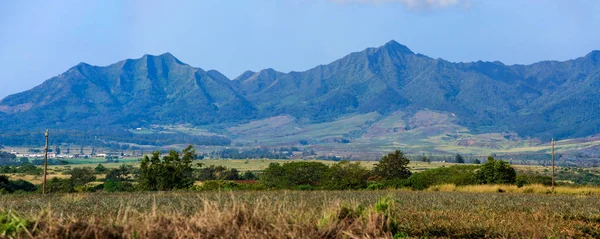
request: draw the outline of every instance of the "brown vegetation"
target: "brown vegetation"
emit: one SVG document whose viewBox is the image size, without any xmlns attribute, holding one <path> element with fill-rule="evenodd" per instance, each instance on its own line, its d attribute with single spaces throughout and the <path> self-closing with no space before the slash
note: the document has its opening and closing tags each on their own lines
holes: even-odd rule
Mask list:
<svg viewBox="0 0 600 239">
<path fill-rule="evenodd" d="M 0 195 L 0 210 L 28 219 L 27 230 L 21 230 L 19 236 L 25 238 L 32 236 L 39 238 L 346 238 L 417 237 L 495 237 L 514 238 L 581 237 L 596 238 L 600 236 L 600 199 L 596 196 L 546 195 L 534 194 L 437 192 L 390 191 L 263 191 L 259 192 L 216 192 L 194 193 L 175 192 L 157 193 L 76 194 L 32 195 Z"/>
</svg>

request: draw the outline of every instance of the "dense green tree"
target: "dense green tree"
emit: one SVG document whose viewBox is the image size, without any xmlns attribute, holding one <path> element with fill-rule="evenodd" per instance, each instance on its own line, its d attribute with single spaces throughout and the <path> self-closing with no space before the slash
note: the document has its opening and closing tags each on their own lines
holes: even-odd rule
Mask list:
<svg viewBox="0 0 600 239">
<path fill-rule="evenodd" d="M 153 153 L 151 157 L 145 156 L 142 160 L 140 165 L 141 169 L 141 173 L 139 183 L 140 188 L 144 190 L 161 190 L 186 189 L 193 185 L 194 181 L 192 173 L 192 162 L 196 157 L 195 151 L 191 145 L 182 151 L 182 156 L 176 150 L 171 150 L 168 155 L 161 158 L 161 155 L 159 151 Z"/>
<path fill-rule="evenodd" d="M 473 164 L 481 164 L 481 161 L 478 159 L 474 159 L 473 162 Z"/>
<path fill-rule="evenodd" d="M 271 163 L 267 169 L 265 169 L 262 175 L 261 180 L 264 185 L 268 187 L 287 188 L 291 188 L 302 185 L 309 186 L 316 186 L 321 183 L 328 169 L 327 165 L 319 162 L 289 162 L 282 165 L 278 163 Z"/>
<path fill-rule="evenodd" d="M 508 162 L 501 160 L 496 160 L 490 156 L 487 162 L 481 166 L 481 169 L 477 171 L 476 176 L 478 183 L 485 184 L 511 184 L 515 183 L 516 177 L 516 171 L 511 166 Z"/>
<path fill-rule="evenodd" d="M 407 178 L 411 175 L 411 173 L 407 166 L 410 161 L 400 150 L 396 150 L 396 151 L 385 156 L 383 156 L 379 162 L 375 164 L 373 171 L 374 175 L 384 180 L 398 179 L 402 179 Z"/>
<path fill-rule="evenodd" d="M 359 162 L 351 163 L 348 161 L 344 160 L 337 163 L 333 164 L 329 169 L 325 175 L 323 186 L 329 189 L 341 190 L 350 189 L 359 189 L 367 187 L 367 182 L 371 174 L 371 172 L 360 164 Z"/>
<path fill-rule="evenodd" d="M 71 180 L 73 185 L 76 186 L 81 186 L 85 185 L 90 182 L 94 181 L 96 179 L 95 175 L 95 171 L 91 168 L 89 167 L 85 167 L 83 168 L 73 168 L 69 173 L 71 176 L 70 180 Z"/>
<path fill-rule="evenodd" d="M 465 162 L 464 157 L 461 155 L 457 153 L 455 156 L 455 163 L 462 164 L 466 163 Z"/>
<path fill-rule="evenodd" d="M 95 173 L 98 174 L 102 174 L 108 172 L 108 169 L 104 166 L 102 164 L 98 164 L 95 168 Z"/>
<path fill-rule="evenodd" d="M 133 168 L 133 166 L 124 164 L 117 168 L 111 169 L 107 172 L 106 180 L 121 181 L 129 181 L 131 180 L 131 176 L 136 174 L 137 173 L 135 168 Z"/>
</svg>

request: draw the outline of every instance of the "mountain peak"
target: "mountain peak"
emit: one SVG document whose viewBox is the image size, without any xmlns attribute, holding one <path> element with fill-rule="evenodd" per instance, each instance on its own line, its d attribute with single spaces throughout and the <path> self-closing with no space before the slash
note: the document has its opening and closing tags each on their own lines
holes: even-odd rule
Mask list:
<svg viewBox="0 0 600 239">
<path fill-rule="evenodd" d="M 592 51 L 585 56 L 586 58 L 599 59 L 600 59 L 600 50 L 594 50 Z"/>
<path fill-rule="evenodd" d="M 381 48 L 389 49 L 390 50 L 397 51 L 403 54 L 414 54 L 408 47 L 399 43 L 394 40 L 392 40 L 388 42 Z"/>
<path fill-rule="evenodd" d="M 141 57 L 144 58 L 155 58 L 172 59 L 178 59 L 175 56 L 168 52 L 158 55 L 146 54 L 145 54 Z"/>
<path fill-rule="evenodd" d="M 169 52 L 168 52 L 158 55 L 145 54 L 138 60 L 159 60 L 159 61 L 175 63 L 180 64 L 186 64 L 182 62 Z"/>
</svg>

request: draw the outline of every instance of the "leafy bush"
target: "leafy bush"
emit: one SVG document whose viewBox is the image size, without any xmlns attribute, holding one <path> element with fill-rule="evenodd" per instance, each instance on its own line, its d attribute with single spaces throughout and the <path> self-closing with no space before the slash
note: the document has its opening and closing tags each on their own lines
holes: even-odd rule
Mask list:
<svg viewBox="0 0 600 239">
<path fill-rule="evenodd" d="M 109 180 L 108 180 L 104 182 L 103 187 L 103 191 L 108 192 L 131 192 L 135 190 L 134 186 L 129 182 L 125 181 Z"/>
<path fill-rule="evenodd" d="M 196 157 L 195 151 L 191 145 L 182 151 L 182 157 L 176 150 L 171 150 L 168 155 L 164 156 L 161 160 L 160 152 L 154 152 L 151 158 L 145 155 L 141 162 L 141 173 L 139 183 L 140 189 L 153 191 L 160 190 L 186 189 L 193 185 L 194 181 L 192 173 L 193 172 L 191 164 Z"/>
<path fill-rule="evenodd" d="M 14 167 L 8 166 L 4 166 L 0 167 L 0 173 L 15 173 L 31 175 L 41 175 L 42 173 L 42 168 L 36 166 L 30 163 L 25 163 L 20 166 L 12 166 Z"/>
<path fill-rule="evenodd" d="M 422 190 L 434 185 L 447 184 L 464 185 L 477 184 L 477 179 L 475 175 L 475 172 L 480 166 L 466 165 L 454 165 L 449 167 L 444 167 L 429 169 L 412 175 L 405 181 L 400 183 L 400 185 L 410 187 L 414 189 Z"/>
<path fill-rule="evenodd" d="M 551 186 L 552 184 L 552 178 L 549 176 L 539 175 L 541 174 L 526 173 L 528 174 L 517 174 L 516 177 L 516 185 L 520 187 L 525 186 L 523 185 L 540 184 L 547 186 Z"/>
<path fill-rule="evenodd" d="M 273 188 L 293 188 L 300 185 L 307 185 L 316 186 L 320 184 L 329 168 L 325 164 L 318 162 L 289 162 L 282 165 L 278 163 L 271 163 L 268 168 L 264 170 L 261 179 L 262 182 L 265 186 Z"/>
<path fill-rule="evenodd" d="M 35 192 L 37 189 L 37 187 L 32 183 L 28 181 L 22 180 L 18 179 L 20 180 L 11 180 L 7 188 L 7 191 L 12 192 Z"/>
<path fill-rule="evenodd" d="M 354 163 L 350 163 L 349 161 L 342 161 L 332 165 L 328 170 L 325 176 L 323 186 L 328 189 L 338 190 L 353 189 L 359 189 L 367 187 L 367 181 L 372 173 L 364 167 L 358 162 Z"/>
<path fill-rule="evenodd" d="M 26 192 L 33 192 L 37 190 L 36 186 L 30 182 L 23 180 L 9 180 L 9 177 L 4 175 L 0 175 L 0 191 L 1 191 L 5 193 Z"/>
<path fill-rule="evenodd" d="M 210 165 L 209 167 L 202 168 L 194 170 L 194 178 L 201 181 L 210 180 L 236 180 L 240 179 L 239 172 L 238 170 L 233 168 L 229 170 L 227 167 Z"/>
<path fill-rule="evenodd" d="M 68 179 L 53 178 L 48 181 L 47 182 L 46 188 L 48 193 L 68 193 L 75 192 L 75 188 L 73 184 L 72 180 Z M 41 187 L 37 190 L 41 190 L 42 188 Z"/>
<path fill-rule="evenodd" d="M 481 184 L 514 184 L 516 179 L 516 171 L 506 162 L 502 160 L 496 160 L 490 156 L 487 162 L 481 166 L 481 169 L 476 172 L 477 182 Z"/>
</svg>

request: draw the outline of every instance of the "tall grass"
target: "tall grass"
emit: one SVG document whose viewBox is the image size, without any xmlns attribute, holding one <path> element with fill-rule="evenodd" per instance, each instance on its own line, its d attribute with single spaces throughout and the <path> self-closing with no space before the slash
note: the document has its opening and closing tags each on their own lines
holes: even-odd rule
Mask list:
<svg viewBox="0 0 600 239">
<path fill-rule="evenodd" d="M 457 186 L 453 184 L 443 184 L 441 185 L 435 185 L 428 188 L 427 191 L 454 192 L 490 193 L 500 192 L 517 193 L 524 193 L 547 194 L 583 195 L 600 195 L 600 187 L 572 186 L 559 186 L 552 189 L 552 187 L 538 184 L 528 185 L 522 187 L 518 187 L 515 185 L 473 185 Z"/>
<path fill-rule="evenodd" d="M 211 192 L 189 193 L 174 192 L 158 193 L 75 194 L 33 195 L 0 195 L 0 210 L 13 212 L 21 218 L 27 219 L 26 230 L 21 230 L 19 236 L 27 238 L 29 232 L 33 237 L 44 238 L 272 238 L 332 238 L 431 237 L 499 237 L 510 238 L 525 237 L 530 238 L 563 237 L 600 237 L 600 198 L 593 196 L 552 195 L 538 194 L 389 191 L 281 191 L 239 192 Z"/>
</svg>

